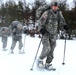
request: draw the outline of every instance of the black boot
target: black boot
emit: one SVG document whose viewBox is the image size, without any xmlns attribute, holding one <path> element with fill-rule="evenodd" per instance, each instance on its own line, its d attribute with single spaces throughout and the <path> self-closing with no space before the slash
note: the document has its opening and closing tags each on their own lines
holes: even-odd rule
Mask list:
<svg viewBox="0 0 76 75">
<path fill-rule="evenodd" d="M 50 70 L 48 71 L 52 70 L 55 71 L 57 69 L 53 68 L 52 64 L 46 63 L 45 65 L 45 69 Z"/>
<path fill-rule="evenodd" d="M 37 64 L 39 68 L 44 68 L 43 60 L 42 59 L 38 59 L 38 64 Z"/>
</svg>

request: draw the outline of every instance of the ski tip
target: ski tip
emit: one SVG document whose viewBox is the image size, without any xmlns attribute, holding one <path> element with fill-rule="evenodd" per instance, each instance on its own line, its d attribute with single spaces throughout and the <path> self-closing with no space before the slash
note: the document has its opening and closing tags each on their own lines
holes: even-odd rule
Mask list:
<svg viewBox="0 0 76 75">
<path fill-rule="evenodd" d="M 56 71 L 55 67 L 54 69 L 50 69 L 49 71 Z"/>
<path fill-rule="evenodd" d="M 56 69 L 53 69 L 53 71 L 56 71 Z"/>
<path fill-rule="evenodd" d="M 34 69 L 31 68 L 30 70 L 32 71 Z"/>
</svg>

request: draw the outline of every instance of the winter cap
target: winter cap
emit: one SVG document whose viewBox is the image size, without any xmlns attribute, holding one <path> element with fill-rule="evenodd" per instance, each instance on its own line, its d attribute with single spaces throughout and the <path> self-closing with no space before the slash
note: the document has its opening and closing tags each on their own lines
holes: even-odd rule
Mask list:
<svg viewBox="0 0 76 75">
<path fill-rule="evenodd" d="M 58 1 L 60 0 L 51 0 L 51 5 L 56 6 L 58 6 Z"/>
</svg>

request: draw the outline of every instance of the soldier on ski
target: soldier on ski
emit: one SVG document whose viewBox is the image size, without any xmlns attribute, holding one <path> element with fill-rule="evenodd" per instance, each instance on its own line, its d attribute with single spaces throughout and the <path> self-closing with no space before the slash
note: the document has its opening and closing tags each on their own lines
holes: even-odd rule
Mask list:
<svg viewBox="0 0 76 75">
<path fill-rule="evenodd" d="M 9 28 L 7 27 L 1 27 L 1 34 L 3 46 L 2 49 L 3 47 L 3 51 L 4 51 L 8 50 L 6 49 L 7 45 L 8 36 L 9 32 Z"/>
<path fill-rule="evenodd" d="M 56 46 L 57 33 L 58 23 L 59 19 L 62 24 L 61 28 L 62 26 L 66 31 L 68 28 L 68 27 L 61 12 L 58 7 L 58 4 L 56 0 L 53 0 L 53 1 L 50 6 L 46 6 L 45 8 L 43 6 L 43 10 L 48 8 L 46 8 L 46 7 L 50 7 L 50 9 L 45 11 L 40 18 L 38 22 L 38 26 L 39 24 L 38 28 L 40 32 L 42 35 L 42 41 L 43 47 L 40 57 L 39 55 L 38 64 L 37 63 L 38 67 L 41 67 L 39 68 L 44 67 L 46 68 L 44 69 L 51 70 L 55 70 L 55 68 L 53 68 L 52 63 L 53 57 L 54 59 L 54 53 L 53 55 L 54 51 L 54 50 Z M 45 57 L 46 58 L 45 65 L 43 61 Z M 42 11 L 42 7 L 40 8 L 38 9 L 40 10 L 41 9 Z M 39 11 L 36 13 L 36 16 L 37 14 Z"/>
<path fill-rule="evenodd" d="M 22 52 L 21 50 L 23 46 L 22 39 L 23 26 L 22 25 L 19 21 L 14 21 L 11 23 L 11 27 L 12 37 L 12 44 L 10 49 L 12 54 L 15 52 L 13 51 L 15 46 L 16 46 L 16 43 L 19 42 L 19 47 L 18 45 L 20 55 Z"/>
</svg>

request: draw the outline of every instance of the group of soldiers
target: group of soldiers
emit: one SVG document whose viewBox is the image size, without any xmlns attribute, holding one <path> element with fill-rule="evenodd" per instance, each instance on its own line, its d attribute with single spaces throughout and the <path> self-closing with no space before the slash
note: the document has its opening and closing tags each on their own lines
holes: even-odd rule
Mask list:
<svg viewBox="0 0 76 75">
<path fill-rule="evenodd" d="M 58 4 L 56 0 L 52 0 L 54 1 L 49 5 L 45 4 L 45 5 L 40 7 L 40 8 L 37 9 L 37 13 L 36 14 L 38 21 L 38 30 L 42 35 L 41 39 L 43 46 L 42 51 L 38 59 L 38 64 L 37 64 L 39 68 L 44 68 L 48 70 L 55 70 L 55 68 L 53 68 L 52 63 L 52 61 L 54 57 L 54 50 L 56 46 L 57 33 L 58 27 L 58 23 L 60 26 L 61 27 L 66 31 L 68 30 L 68 27 L 63 16 L 61 11 L 60 10 L 58 6 Z M 11 53 L 14 53 L 14 51 L 13 51 L 17 41 L 19 41 L 19 53 L 22 53 L 21 50 L 23 46 L 22 39 L 22 33 L 23 29 L 22 28 L 22 24 L 18 21 L 13 21 L 11 24 L 12 38 L 12 44 L 10 48 Z M 6 31 L 7 34 L 8 34 L 8 29 L 6 28 L 7 30 L 5 31 L 3 29 L 2 34 L 2 42 L 4 43 L 3 48 L 3 50 L 7 50 L 5 49 L 6 47 L 7 42 L 6 39 L 7 39 L 7 35 L 4 35 Z M 40 17 L 39 14 L 42 10 L 44 11 Z M 43 62 L 46 57 L 45 65 L 44 63 L 45 62 Z M 28 31 L 26 30 L 23 32 L 25 33 Z M 4 42 L 6 41 L 6 43 Z"/>
<path fill-rule="evenodd" d="M 10 49 L 10 53 L 12 53 L 13 55 L 14 51 L 13 51 L 16 45 L 17 41 L 19 42 L 19 47 L 18 45 L 19 49 L 19 53 L 22 53 L 22 49 L 23 45 L 22 40 L 22 33 L 26 33 L 26 29 L 24 30 L 23 31 L 23 26 L 21 22 L 16 20 L 17 21 L 13 21 L 9 27 L 1 27 L 0 32 L 1 30 L 1 40 L 3 45 L 2 46 L 3 49 L 1 50 L 6 51 L 7 49 L 6 50 L 7 45 L 8 37 L 11 32 L 12 38 L 12 43 Z"/>
</svg>

